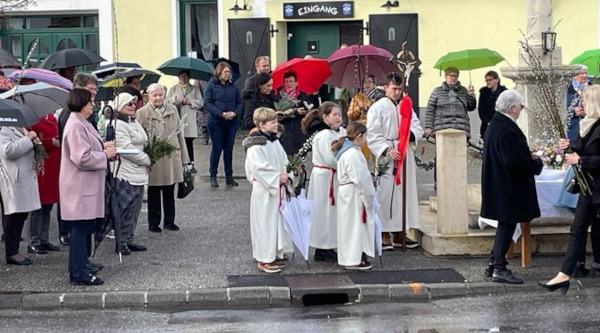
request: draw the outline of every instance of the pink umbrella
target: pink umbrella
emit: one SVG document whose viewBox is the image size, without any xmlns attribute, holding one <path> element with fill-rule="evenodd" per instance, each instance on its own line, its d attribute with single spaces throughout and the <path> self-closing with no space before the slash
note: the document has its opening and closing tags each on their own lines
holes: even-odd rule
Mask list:
<svg viewBox="0 0 600 333">
<path fill-rule="evenodd" d="M 339 49 L 332 53 L 328 59 L 329 66 L 333 74 L 324 83 L 341 88 L 347 88 L 360 87 L 362 78 L 368 74 L 375 75 L 377 80 L 381 80 L 388 74 L 399 70 L 392 62 L 393 55 L 387 50 L 370 45 L 352 45 L 345 48 Z"/>
<path fill-rule="evenodd" d="M 18 81 L 22 78 L 34 79 L 38 82 L 43 82 L 61 88 L 71 90 L 73 86 L 71 81 L 61 76 L 55 72 L 49 70 L 38 68 L 27 68 L 29 69 L 17 70 L 9 74 L 7 77 L 15 81 Z"/>
</svg>

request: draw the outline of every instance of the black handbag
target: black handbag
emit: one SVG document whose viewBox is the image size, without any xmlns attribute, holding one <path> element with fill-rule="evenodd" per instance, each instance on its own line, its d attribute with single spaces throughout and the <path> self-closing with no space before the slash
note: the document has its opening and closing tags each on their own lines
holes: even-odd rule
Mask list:
<svg viewBox="0 0 600 333">
<path fill-rule="evenodd" d="M 572 194 L 576 194 L 580 193 L 580 187 L 574 174 L 573 176 L 568 182 L 565 187 L 565 191 Z"/>
<path fill-rule="evenodd" d="M 189 171 L 185 170 L 183 176 L 183 182 L 178 183 L 178 187 L 177 196 L 178 199 L 182 199 L 186 197 L 193 191 L 194 187 L 194 179 L 192 173 Z"/>
</svg>

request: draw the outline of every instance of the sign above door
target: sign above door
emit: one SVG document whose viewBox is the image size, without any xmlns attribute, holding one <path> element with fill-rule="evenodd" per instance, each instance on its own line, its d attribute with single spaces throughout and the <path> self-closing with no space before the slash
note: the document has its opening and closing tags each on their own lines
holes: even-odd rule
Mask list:
<svg viewBox="0 0 600 333">
<path fill-rule="evenodd" d="M 283 15 L 285 19 L 323 18 L 350 18 L 354 17 L 354 1 L 343 1 L 341 2 L 305 2 L 283 3 Z"/>
</svg>

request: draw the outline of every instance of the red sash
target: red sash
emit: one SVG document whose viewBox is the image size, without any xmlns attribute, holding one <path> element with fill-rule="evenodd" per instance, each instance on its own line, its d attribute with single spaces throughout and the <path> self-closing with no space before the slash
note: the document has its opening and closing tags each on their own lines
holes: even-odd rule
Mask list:
<svg viewBox="0 0 600 333">
<path fill-rule="evenodd" d="M 317 168 L 326 169 L 331 171 L 330 185 L 329 192 L 330 203 L 333 207 L 335 205 L 334 186 L 334 178 L 336 171 L 337 170 L 328 166 L 313 165 L 313 167 Z"/>
<path fill-rule="evenodd" d="M 401 155 L 400 159 L 397 162 L 395 180 L 395 185 L 401 184 L 401 172 L 406 155 L 410 138 L 410 132 L 412 113 L 412 101 L 410 97 L 404 96 L 399 106 L 399 112 L 401 119 L 399 126 L 399 131 L 398 136 L 399 140 L 398 149 Z"/>
</svg>

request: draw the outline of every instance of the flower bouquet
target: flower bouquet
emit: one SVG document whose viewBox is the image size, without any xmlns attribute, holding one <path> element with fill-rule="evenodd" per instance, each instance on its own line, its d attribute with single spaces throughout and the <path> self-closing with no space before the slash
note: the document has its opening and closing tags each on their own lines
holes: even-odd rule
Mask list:
<svg viewBox="0 0 600 333">
<path fill-rule="evenodd" d="M 45 149 L 41 142 L 39 143 L 35 143 L 33 148 L 34 154 L 34 170 L 35 170 L 37 174 L 43 175 L 45 173 L 44 162 L 47 156 L 46 150 Z"/>
<path fill-rule="evenodd" d="M 387 173 L 390 168 L 391 164 L 391 160 L 388 154 L 385 155 L 383 155 L 378 159 L 376 164 L 375 175 L 373 175 L 373 183 L 375 188 L 379 187 L 380 179 L 383 176 Z"/>
<path fill-rule="evenodd" d="M 295 111 L 298 105 L 299 101 L 290 97 L 289 95 L 281 94 L 282 98 L 278 101 L 274 103 L 275 108 L 278 115 L 280 119 L 284 119 L 295 118 Z"/>
<path fill-rule="evenodd" d="M 292 172 L 296 174 L 304 168 L 308 152 L 312 149 L 312 142 L 314 138 L 318 132 L 316 132 L 308 138 L 305 142 L 301 148 L 296 154 L 292 155 L 286 168 L 287 173 Z"/>
<path fill-rule="evenodd" d="M 179 149 L 169 142 L 170 140 L 181 132 L 186 125 L 184 122 L 185 114 L 180 120 L 175 130 L 163 138 L 165 122 L 163 117 L 155 121 L 151 121 L 147 130 L 148 132 L 148 140 L 144 145 L 143 151 L 149 156 L 152 166 L 161 158 L 170 156 Z"/>
</svg>

